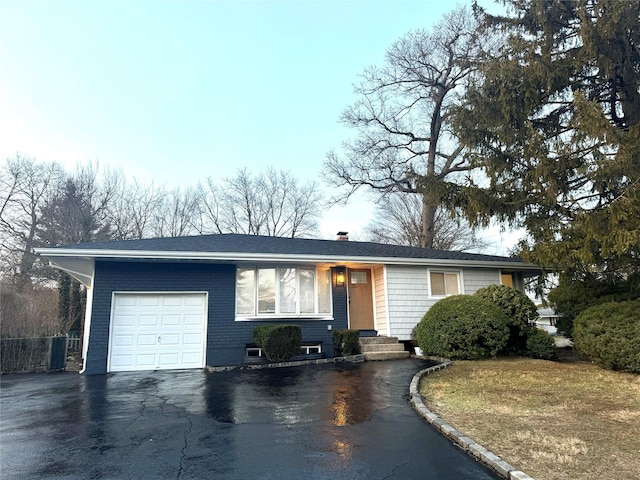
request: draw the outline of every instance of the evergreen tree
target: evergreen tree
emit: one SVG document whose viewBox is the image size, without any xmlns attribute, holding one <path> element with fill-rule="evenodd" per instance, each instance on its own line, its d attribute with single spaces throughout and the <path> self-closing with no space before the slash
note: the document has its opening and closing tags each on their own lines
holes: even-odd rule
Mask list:
<svg viewBox="0 0 640 480">
<path fill-rule="evenodd" d="M 463 208 L 472 221 L 485 224 L 496 217 L 515 226 L 524 226 L 530 237 L 520 244 L 526 259 L 559 269 L 580 266 L 574 272 L 596 270 L 603 276 L 627 277 L 640 267 L 640 2 L 593 0 L 580 1 L 544 0 L 504 0 L 509 13 L 504 17 L 489 16 L 476 7 L 488 34 L 503 33 L 504 45 L 481 63 L 479 79 L 468 90 L 456 113 L 455 127 L 460 139 L 469 147 L 472 164 L 484 168 L 489 184 L 471 184 L 453 192 L 450 201 Z"/>
<path fill-rule="evenodd" d="M 67 273 L 60 271 L 58 279 L 58 319 L 61 329 L 66 332 L 69 324 L 71 297 L 70 299 L 71 293 L 70 288 L 72 279 Z"/>
</svg>

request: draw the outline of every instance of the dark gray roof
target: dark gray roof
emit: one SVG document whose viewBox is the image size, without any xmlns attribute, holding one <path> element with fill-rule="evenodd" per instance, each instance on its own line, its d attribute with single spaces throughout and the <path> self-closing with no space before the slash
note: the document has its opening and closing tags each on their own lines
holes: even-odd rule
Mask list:
<svg viewBox="0 0 640 480">
<path fill-rule="evenodd" d="M 461 261 L 504 262 L 523 263 L 519 258 L 450 251 L 366 242 L 325 240 L 232 234 L 215 234 L 210 235 L 98 242 L 62 246 L 50 250 L 62 249 L 66 250 L 119 251 L 140 252 L 144 251 L 161 252 L 170 252 L 237 253 L 309 255 L 355 258 L 362 257 L 454 260 Z"/>
</svg>

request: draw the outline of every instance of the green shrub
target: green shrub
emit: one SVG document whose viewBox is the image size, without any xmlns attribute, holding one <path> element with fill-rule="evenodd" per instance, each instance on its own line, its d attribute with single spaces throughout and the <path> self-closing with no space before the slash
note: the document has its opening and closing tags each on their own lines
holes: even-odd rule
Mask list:
<svg viewBox="0 0 640 480">
<path fill-rule="evenodd" d="M 359 336 L 359 330 L 354 330 L 344 329 L 342 330 L 334 330 L 332 337 L 334 349 L 334 356 L 340 356 L 355 355 L 360 353 Z"/>
<path fill-rule="evenodd" d="M 503 310 L 509 321 L 509 337 L 503 353 L 512 354 L 523 352 L 527 350 L 527 336 L 538 315 L 537 308 L 531 299 L 524 293 L 514 288 L 503 285 L 491 285 L 478 290 L 474 295 L 489 300 Z"/>
<path fill-rule="evenodd" d="M 583 311 L 590 307 L 604 303 L 629 301 L 640 297 L 640 273 L 630 275 L 623 280 L 619 278 L 607 278 L 591 272 L 578 272 L 570 270 L 560 275 L 558 285 L 548 293 L 548 298 L 557 314 L 561 315 L 556 325 L 558 330 L 568 336 L 572 337 L 574 319 Z"/>
<path fill-rule="evenodd" d="M 286 361 L 293 356 L 299 354 L 302 341 L 301 331 L 301 327 L 296 325 L 266 325 L 253 328 L 253 333 L 254 341 L 264 352 L 268 360 L 272 362 L 281 362 Z"/>
<path fill-rule="evenodd" d="M 253 338 L 255 342 L 258 347 L 263 348 L 267 338 L 274 325 L 261 325 L 253 328 Z"/>
<path fill-rule="evenodd" d="M 505 346 L 509 336 L 508 319 L 502 310 L 490 301 L 478 296 L 458 295 L 445 298 L 435 303 L 424 316 L 418 325 L 416 335 L 418 343 L 425 355 L 432 355 L 455 359 L 477 359 L 496 356 Z"/>
<path fill-rule="evenodd" d="M 533 358 L 548 360 L 554 360 L 557 356 L 557 352 L 554 340 L 549 335 L 545 330 L 533 327 L 532 328 L 527 337 L 526 344 L 528 355 Z"/>
<path fill-rule="evenodd" d="M 603 368 L 628 371 L 634 373 L 640 373 L 640 300 L 614 303 L 607 303 L 591 307 L 585 310 L 576 317 L 574 322 L 573 333 L 574 346 L 578 351 L 594 360 Z"/>
</svg>

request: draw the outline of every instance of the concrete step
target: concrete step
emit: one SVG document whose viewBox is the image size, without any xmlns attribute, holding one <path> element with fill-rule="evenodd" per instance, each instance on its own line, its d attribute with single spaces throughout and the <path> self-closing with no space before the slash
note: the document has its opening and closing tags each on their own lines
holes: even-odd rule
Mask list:
<svg viewBox="0 0 640 480">
<path fill-rule="evenodd" d="M 370 344 L 394 344 L 398 343 L 398 338 L 396 337 L 376 336 L 378 337 L 359 337 L 359 341 L 361 345 Z"/>
<path fill-rule="evenodd" d="M 393 344 L 364 344 L 360 346 L 361 353 L 378 352 L 400 352 L 404 351 L 404 345 L 399 343 Z"/>
<path fill-rule="evenodd" d="M 390 360 L 407 358 L 410 356 L 410 352 L 406 351 L 400 352 L 376 352 L 364 353 L 365 360 L 369 361 L 384 360 Z"/>
</svg>

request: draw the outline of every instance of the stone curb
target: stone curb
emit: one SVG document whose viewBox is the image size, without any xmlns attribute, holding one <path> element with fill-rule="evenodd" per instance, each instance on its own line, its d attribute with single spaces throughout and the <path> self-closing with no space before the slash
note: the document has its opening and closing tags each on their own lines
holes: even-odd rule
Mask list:
<svg viewBox="0 0 640 480">
<path fill-rule="evenodd" d="M 410 402 L 414 409 L 430 424 L 438 431 L 477 460 L 485 465 L 502 477 L 509 480 L 534 480 L 533 478 L 509 464 L 496 455 L 451 426 L 446 423 L 438 416 L 426 407 L 419 392 L 419 384 L 421 379 L 425 376 L 450 366 L 453 363 L 447 359 L 435 357 L 423 357 L 432 360 L 437 361 L 438 365 L 423 370 L 417 373 L 412 379 L 409 390 Z"/>
<path fill-rule="evenodd" d="M 365 362 L 365 356 L 362 354 L 348 356 L 319 359 L 294 361 L 289 362 L 271 363 L 249 364 L 233 366 L 227 366 L 213 367 L 209 366 L 205 367 L 206 371 L 211 373 L 218 372 L 222 372 L 236 370 L 247 370 L 264 369 L 288 367 L 319 364 L 338 363 L 346 362 L 355 363 Z"/>
</svg>

